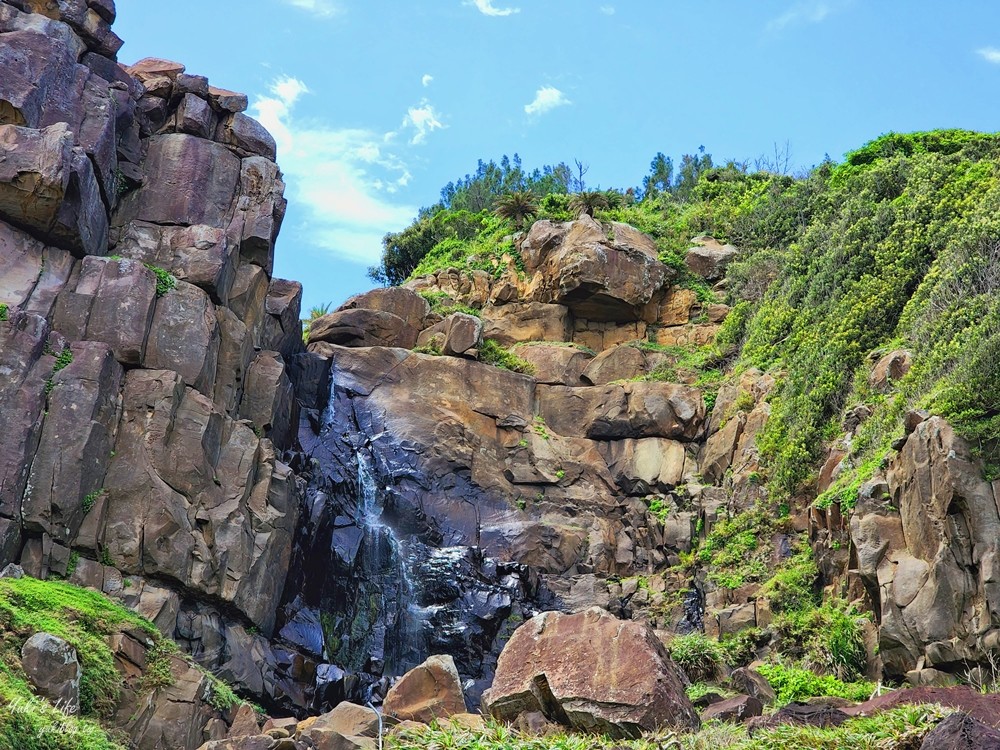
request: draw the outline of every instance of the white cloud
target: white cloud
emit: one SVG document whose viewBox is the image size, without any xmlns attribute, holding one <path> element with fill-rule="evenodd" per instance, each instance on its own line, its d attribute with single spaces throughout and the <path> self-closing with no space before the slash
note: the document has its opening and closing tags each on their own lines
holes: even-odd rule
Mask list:
<svg viewBox="0 0 1000 750">
<path fill-rule="evenodd" d="M 329 17 L 337 14 L 341 12 L 341 7 L 333 0 L 285 0 L 286 3 L 321 17 Z"/>
<path fill-rule="evenodd" d="M 423 87 L 428 87 L 434 79 L 433 75 L 427 74 L 422 76 L 421 82 Z"/>
<path fill-rule="evenodd" d="M 602 5 L 599 10 L 602 13 L 609 16 L 616 14 L 616 8 L 611 5 Z"/>
<path fill-rule="evenodd" d="M 977 54 L 981 56 L 985 61 L 995 64 L 1000 64 L 1000 49 L 993 47 L 987 47 L 977 50 Z"/>
<path fill-rule="evenodd" d="M 819 23 L 826 19 L 833 12 L 838 9 L 835 2 L 827 2 L 823 0 L 805 0 L 796 3 L 789 7 L 785 12 L 769 21 L 766 27 L 768 31 L 775 32 L 794 25 Z"/>
<path fill-rule="evenodd" d="M 296 117 L 295 106 L 309 90 L 302 81 L 288 76 L 275 81 L 266 96 L 258 96 L 254 103 L 254 115 L 274 136 L 278 146 L 278 160 L 286 178 L 289 199 L 296 204 L 311 239 L 336 257 L 357 263 L 376 264 L 381 256 L 381 239 L 386 232 L 398 230 L 410 223 L 418 208 L 393 200 L 392 194 L 409 182 L 411 175 L 404 160 L 389 150 L 385 137 L 371 129 L 351 128 L 337 129 Z"/>
<path fill-rule="evenodd" d="M 530 116 L 534 117 L 548 112 L 560 106 L 571 104 L 571 101 L 558 89 L 551 86 L 542 86 L 537 90 L 534 100 L 524 107 L 524 111 Z"/>
<path fill-rule="evenodd" d="M 483 14 L 489 16 L 500 17 L 509 16 L 520 12 L 520 8 L 498 8 L 493 5 L 493 0 L 465 0 L 464 5 L 473 5 Z"/>
<path fill-rule="evenodd" d="M 414 132 L 409 141 L 410 145 L 417 145 L 425 142 L 428 134 L 434 131 L 445 127 L 440 120 L 439 115 L 432 104 L 424 98 L 419 105 L 410 107 L 403 119 L 399 132 L 389 132 L 385 134 L 384 140 L 389 143 L 402 131 L 412 128 Z"/>
</svg>

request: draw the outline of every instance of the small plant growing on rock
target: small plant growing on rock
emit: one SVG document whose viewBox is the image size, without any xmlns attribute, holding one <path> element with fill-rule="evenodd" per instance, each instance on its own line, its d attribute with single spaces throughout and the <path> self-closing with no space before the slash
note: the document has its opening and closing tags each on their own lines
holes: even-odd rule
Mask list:
<svg viewBox="0 0 1000 750">
<path fill-rule="evenodd" d="M 540 415 L 535 415 L 533 423 L 533 431 L 544 440 L 549 441 L 551 437 L 547 430 L 547 427 L 544 418 Z"/>
<path fill-rule="evenodd" d="M 156 296 L 159 297 L 163 296 L 176 287 L 176 278 L 164 269 L 145 262 L 144 266 L 154 273 L 156 280 Z"/>
<path fill-rule="evenodd" d="M 519 373 L 530 374 L 534 373 L 534 366 L 501 346 L 493 339 L 486 339 L 480 348 L 479 353 L 480 361 L 500 368 Z"/>
<path fill-rule="evenodd" d="M 105 490 L 101 489 L 102 490 L 97 490 L 87 494 L 81 501 L 81 507 L 84 514 L 89 513 L 103 494 Z"/>
<path fill-rule="evenodd" d="M 7 303 L 0 303 L 0 322 L 8 321 L 9 316 L 9 309 Z"/>
</svg>

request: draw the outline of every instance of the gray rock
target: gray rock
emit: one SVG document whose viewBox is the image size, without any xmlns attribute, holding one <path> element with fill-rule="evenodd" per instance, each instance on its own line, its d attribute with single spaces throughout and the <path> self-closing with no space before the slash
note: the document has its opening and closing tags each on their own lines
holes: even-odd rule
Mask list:
<svg viewBox="0 0 1000 750">
<path fill-rule="evenodd" d="M 69 714 L 78 714 L 80 707 L 80 684 L 82 673 L 76 650 L 64 640 L 48 633 L 40 632 L 33 635 L 26 641 L 21 650 L 21 665 L 29 681 L 39 694 L 61 710 Z"/>
</svg>

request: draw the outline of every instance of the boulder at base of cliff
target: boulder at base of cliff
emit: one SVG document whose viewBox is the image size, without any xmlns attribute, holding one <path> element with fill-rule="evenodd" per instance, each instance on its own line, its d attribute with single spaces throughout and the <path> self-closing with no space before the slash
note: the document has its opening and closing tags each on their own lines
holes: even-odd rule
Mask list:
<svg viewBox="0 0 1000 750">
<path fill-rule="evenodd" d="M 483 708 L 499 720 L 513 722 L 524 712 L 539 712 L 549 720 L 579 730 L 609 734 L 618 737 L 632 737 L 666 726 L 695 729 L 701 723 L 662 644 L 648 626 L 640 622 L 619 620 L 609 613 L 596 607 L 570 616 L 550 611 L 534 617 L 516 630 L 500 656 L 493 685 L 482 697 Z"/>
<path fill-rule="evenodd" d="M 409 671 L 391 687 L 386 696 L 383 706 L 384 713 L 400 720 L 408 720 L 428 723 L 436 718 L 447 718 L 457 714 L 464 714 L 467 710 L 460 679 L 453 658 L 449 656 L 433 655 L 420 665 Z"/>
</svg>

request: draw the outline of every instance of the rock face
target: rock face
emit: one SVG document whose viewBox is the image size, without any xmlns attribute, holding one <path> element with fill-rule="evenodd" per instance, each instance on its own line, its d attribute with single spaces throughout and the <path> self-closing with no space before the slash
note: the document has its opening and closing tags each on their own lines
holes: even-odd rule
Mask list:
<svg viewBox="0 0 1000 750">
<path fill-rule="evenodd" d="M 576 729 L 629 737 L 665 726 L 698 728 L 698 716 L 686 696 L 674 666 L 651 630 L 636 623 L 622 622 L 602 610 L 595 608 L 572 616 L 548 611 L 532 619 L 516 631 L 502 653 L 493 687 L 483 695 L 483 706 L 498 720 L 513 721 L 524 712 L 540 712 L 550 720 Z"/>
<path fill-rule="evenodd" d="M 213 669 L 233 662 L 232 649 L 245 647 L 254 654 L 236 677 L 251 683 L 263 702 L 307 702 L 313 676 L 287 650 L 279 657 L 270 639 L 290 563 L 304 483 L 290 468 L 299 414 L 285 364 L 303 352 L 298 318 L 301 286 L 271 277 L 274 243 L 286 206 L 270 136 L 242 113 L 247 98 L 213 87 L 175 62 L 149 59 L 125 69 L 114 57 L 122 43 L 109 28 L 116 15 L 111 1 L 45 3 L 0 1 L 0 281 L 0 372 L 0 409 L 4 428 L 0 443 L 0 567 L 16 561 L 33 577 L 56 574 L 112 594 L 152 619 L 165 634 L 198 648 L 196 656 Z M 178 664 L 173 693 L 154 706 L 131 707 L 123 723 L 138 747 L 196 748 L 209 721 L 223 722 L 198 696 L 206 694 L 207 677 Z"/>
<path fill-rule="evenodd" d="M 997 750 L 1000 746 L 1000 732 L 967 715 L 960 713 L 956 713 L 946 718 L 926 736 L 920 748 L 926 750 Z"/>
<path fill-rule="evenodd" d="M 1000 631 L 993 624 L 1000 613 L 1000 594 L 992 573 L 998 552 L 1000 525 L 995 492 L 996 484 L 986 481 L 969 445 L 942 419 L 935 417 L 916 424 L 896 458 L 889 465 L 884 480 L 876 479 L 861 490 L 862 499 L 851 523 L 851 536 L 857 548 L 861 578 L 880 615 L 879 648 L 884 668 L 891 674 L 902 676 L 919 666 L 952 672 L 979 661 L 1000 641 Z"/>
<path fill-rule="evenodd" d="M 21 664 L 36 692 L 68 714 L 78 714 L 80 707 L 80 685 L 82 671 L 75 649 L 62 639 L 47 633 L 41 632 L 33 635 L 26 641 L 21 651 Z"/>
</svg>

